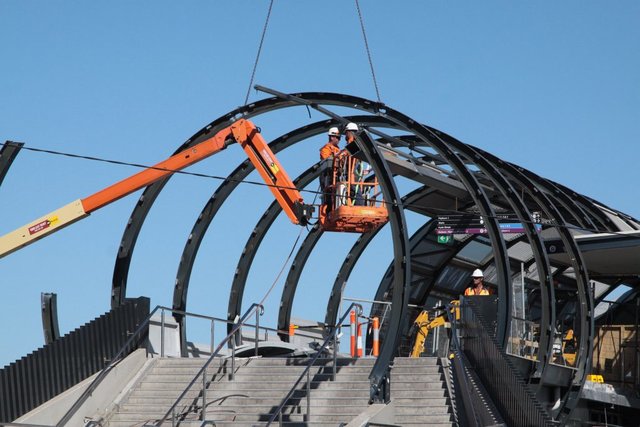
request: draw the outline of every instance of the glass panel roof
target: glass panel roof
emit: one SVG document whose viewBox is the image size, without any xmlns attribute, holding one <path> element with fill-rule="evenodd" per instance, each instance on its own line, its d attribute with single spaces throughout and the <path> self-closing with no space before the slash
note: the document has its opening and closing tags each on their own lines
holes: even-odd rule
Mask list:
<svg viewBox="0 0 640 427">
<path fill-rule="evenodd" d="M 480 264 L 482 260 L 490 254 L 491 254 L 491 246 L 477 240 L 473 240 L 468 244 L 460 251 L 456 257 L 475 264 Z"/>
</svg>

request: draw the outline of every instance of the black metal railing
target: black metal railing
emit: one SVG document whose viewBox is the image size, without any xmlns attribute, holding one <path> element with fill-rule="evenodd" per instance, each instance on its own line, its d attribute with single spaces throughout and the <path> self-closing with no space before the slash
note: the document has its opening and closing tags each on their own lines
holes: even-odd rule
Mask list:
<svg viewBox="0 0 640 427">
<path fill-rule="evenodd" d="M 129 334 L 138 327 L 149 312 L 149 298 L 128 299 L 122 306 L 112 310 L 77 329 L 0 370 L 0 423 L 9 423 L 45 402 L 84 380 L 104 368 L 106 361 L 112 360 L 119 351 L 129 354 L 147 339 L 146 334 L 142 334 L 139 340 L 131 341 Z M 129 344 L 123 349 L 125 342 Z"/>
<path fill-rule="evenodd" d="M 471 298 L 465 298 L 461 303 L 461 320 L 455 321 L 454 335 L 461 330 L 460 346 L 470 365 L 479 378 L 494 404 L 507 424 L 511 426 L 552 426 L 557 425 L 538 400 L 497 342 L 491 331 L 492 327 L 482 316 Z"/>
<path fill-rule="evenodd" d="M 265 427 L 270 426 L 276 418 L 280 417 L 280 425 L 282 425 L 282 420 L 281 415 L 284 408 L 295 392 L 306 375 L 306 402 L 307 406 L 306 413 L 306 422 L 310 422 L 311 411 L 310 400 L 310 370 L 315 364 L 318 359 L 331 342 L 333 342 L 333 356 L 332 379 L 335 382 L 337 351 L 337 335 L 340 327 L 333 327 L 331 331 L 325 339 L 322 345 L 317 350 L 314 356 L 309 361 L 306 367 L 292 386 L 287 394 L 283 399 L 277 409 L 271 415 Z M 341 326 L 353 309 L 356 309 L 356 316 L 362 315 L 362 306 L 357 303 L 352 303 L 336 324 Z"/>
<path fill-rule="evenodd" d="M 198 372 L 162 418 L 153 425 L 160 426 L 171 416 L 172 425 L 175 425 L 176 417 L 176 408 L 199 379 L 202 376 L 202 388 L 201 392 L 202 404 L 200 408 L 200 420 L 206 421 L 206 393 L 209 386 L 206 373 L 209 365 L 229 341 L 232 347 L 231 362 L 231 379 L 233 379 L 235 368 L 235 336 L 246 323 L 246 321 L 252 314 L 256 314 L 256 329 L 259 329 L 259 318 L 264 312 L 264 308 L 261 304 L 253 303 L 245 313 L 233 327 L 227 336 L 223 339 Z M 256 341 L 256 356 L 258 350 Z M 187 414 L 179 414 L 183 417 Z"/>
</svg>

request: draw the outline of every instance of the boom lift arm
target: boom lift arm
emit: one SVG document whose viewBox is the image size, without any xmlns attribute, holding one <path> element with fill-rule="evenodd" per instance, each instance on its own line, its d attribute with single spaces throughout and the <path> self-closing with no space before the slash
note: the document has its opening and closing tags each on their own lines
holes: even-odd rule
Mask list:
<svg viewBox="0 0 640 427">
<path fill-rule="evenodd" d="M 272 192 L 286 214 L 294 224 L 306 225 L 314 211 L 314 207 L 305 204 L 301 195 L 254 124 L 247 119 L 240 119 L 217 133 L 212 137 L 189 148 L 159 163 L 95 193 L 83 199 L 79 199 L 5 235 L 0 238 L 0 258 L 5 256 L 77 221 L 86 217 L 93 212 L 163 178 L 215 154 L 234 142 L 239 143 Z"/>
</svg>

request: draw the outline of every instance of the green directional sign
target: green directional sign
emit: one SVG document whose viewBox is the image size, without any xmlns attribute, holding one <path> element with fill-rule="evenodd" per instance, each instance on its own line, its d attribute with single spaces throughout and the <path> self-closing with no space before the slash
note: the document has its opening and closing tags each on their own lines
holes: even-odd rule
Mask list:
<svg viewBox="0 0 640 427">
<path fill-rule="evenodd" d="M 445 244 L 450 242 L 452 238 L 452 236 L 450 235 L 438 235 L 437 238 L 437 242 L 441 244 Z"/>
</svg>

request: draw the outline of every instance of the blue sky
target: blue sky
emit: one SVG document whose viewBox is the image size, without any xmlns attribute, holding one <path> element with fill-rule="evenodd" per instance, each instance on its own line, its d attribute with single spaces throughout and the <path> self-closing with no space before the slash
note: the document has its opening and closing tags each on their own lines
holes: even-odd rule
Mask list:
<svg viewBox="0 0 640 427">
<path fill-rule="evenodd" d="M 637 157 L 640 138 L 640 26 L 640 3 L 634 1 L 492 2 L 361 1 L 382 100 L 390 106 L 454 136 L 532 170 L 635 217 L 640 218 Z M 0 139 L 22 141 L 29 146 L 147 164 L 162 160 L 205 124 L 243 103 L 268 5 L 266 0 L 171 2 L 167 1 L 47 2 L 3 0 L 0 4 Z M 41 346 L 40 292 L 57 292 L 61 332 L 67 332 L 108 310 L 114 259 L 122 232 L 137 198 L 132 195 L 96 213 L 81 222 L 0 261 L 0 284 L 4 292 L 1 325 L 0 366 L 8 363 Z M 276 0 L 255 82 L 286 92 L 316 91 L 337 92 L 375 98 L 354 2 Z M 1 234 L 136 172 L 131 168 L 22 151 L 0 188 Z M 170 305 L 179 257 L 191 226 L 219 182 L 195 177 L 174 177 L 152 210 L 139 239 L 130 276 L 129 296 L 150 295 L 153 304 Z M 272 199 L 266 189 L 242 186 L 209 230 L 193 272 L 188 309 L 225 318 L 228 289 L 239 254 L 253 226 Z M 304 275 L 292 315 L 322 320 L 330 285 L 355 235 L 324 235 Z M 258 301 L 277 275 L 300 229 L 280 219 L 251 272 L 246 302 Z M 382 233 L 352 277 L 345 294 L 370 299 L 389 261 L 388 236 Z M 325 138 L 319 136 L 280 158 L 293 178 L 315 160 Z M 303 109 L 271 116 L 258 123 L 268 139 L 310 121 Z M 194 167 L 194 171 L 224 176 L 244 159 L 241 151 L 235 147 Z M 268 303 L 265 323 L 274 326 L 281 283 Z M 250 101 L 264 97 L 252 91 Z M 316 112 L 311 121 L 323 119 Z"/>
</svg>

